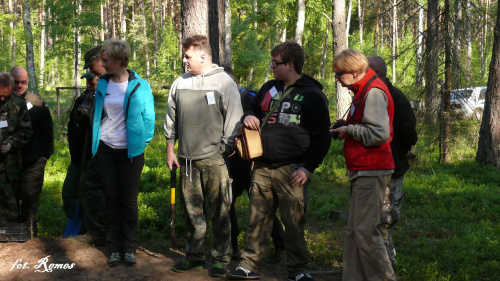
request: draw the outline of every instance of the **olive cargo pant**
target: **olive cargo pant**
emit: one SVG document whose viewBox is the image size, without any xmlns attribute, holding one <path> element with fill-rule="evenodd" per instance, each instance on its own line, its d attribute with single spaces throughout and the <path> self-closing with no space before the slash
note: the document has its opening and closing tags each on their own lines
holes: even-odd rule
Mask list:
<svg viewBox="0 0 500 281">
<path fill-rule="evenodd" d="M 290 184 L 290 176 L 295 170 L 292 164 L 282 166 L 278 168 L 273 168 L 269 164 L 261 162 L 256 162 L 252 179 L 252 183 L 250 193 L 250 220 L 247 229 L 245 249 L 244 248 L 243 259 L 240 266 L 253 272 L 259 272 L 262 263 L 267 253 L 270 234 L 272 229 L 274 216 L 278 207 L 280 208 L 281 218 L 285 228 L 285 248 L 287 253 L 286 266 L 289 277 L 294 276 L 307 271 L 307 265 L 308 261 L 307 252 L 307 247 L 304 235 L 305 217 L 304 217 L 307 194 L 307 188 L 309 181 L 305 186 L 297 185 L 293 187 Z"/>
</svg>

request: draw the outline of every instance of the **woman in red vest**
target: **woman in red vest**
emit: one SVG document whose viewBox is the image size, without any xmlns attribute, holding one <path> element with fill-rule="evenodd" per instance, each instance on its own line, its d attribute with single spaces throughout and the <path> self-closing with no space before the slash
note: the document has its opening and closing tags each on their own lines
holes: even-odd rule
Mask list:
<svg viewBox="0 0 500 281">
<path fill-rule="evenodd" d="M 344 155 L 351 187 L 350 206 L 348 224 L 345 240 L 343 267 L 343 280 L 395 280 L 395 276 L 380 233 L 377 228 L 386 188 L 389 184 L 394 165 L 390 144 L 393 132 L 392 125 L 394 109 L 393 101 L 389 91 L 386 86 L 369 67 L 369 62 L 362 52 L 352 49 L 346 49 L 334 57 L 332 68 L 335 73 L 336 80 L 353 92 L 354 96 L 345 125 L 335 129 L 331 128 L 331 132 L 338 133 L 338 139 L 344 140 Z"/>
</svg>

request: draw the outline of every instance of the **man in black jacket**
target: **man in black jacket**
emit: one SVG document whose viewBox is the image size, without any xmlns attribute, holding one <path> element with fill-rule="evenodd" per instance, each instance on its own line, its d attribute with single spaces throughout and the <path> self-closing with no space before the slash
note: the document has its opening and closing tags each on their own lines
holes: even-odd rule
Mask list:
<svg viewBox="0 0 500 281">
<path fill-rule="evenodd" d="M 85 52 L 84 59 L 84 68 L 89 70 L 81 78 L 86 80 L 87 89 L 84 92 L 75 102 L 74 106 L 70 114 L 70 119 L 68 125 L 68 141 L 71 158 L 71 160 L 63 186 L 62 194 L 64 209 L 68 218 L 74 218 L 78 199 L 78 193 L 80 189 L 82 207 L 80 216 L 85 224 L 79 233 L 85 233 L 76 238 L 82 242 L 91 242 L 97 245 L 105 245 L 104 225 L 102 216 L 104 208 L 104 196 L 100 179 L 96 164 L 96 160 L 91 158 L 91 121 L 93 117 L 94 99 L 98 78 L 106 72 L 102 66 L 100 54 L 101 44 Z"/>
<path fill-rule="evenodd" d="M 37 234 L 37 218 L 39 197 L 43 186 L 45 165 L 50 157 L 53 153 L 54 138 L 53 133 L 53 126 L 51 114 L 47 104 L 43 100 L 40 96 L 27 91 L 27 88 L 29 79 L 26 71 L 23 67 L 15 66 L 10 72 L 14 79 L 15 85 L 14 89 L 15 93 L 24 98 L 26 102 L 27 108 L 30 116 L 33 132 L 29 142 L 21 149 L 22 168 L 19 186 L 17 192 L 17 199 L 21 201 L 20 208 L 21 213 L 20 220 L 23 222 L 33 221 L 33 232 L 35 237 Z"/>
<path fill-rule="evenodd" d="M 289 280 L 304 281 L 314 280 L 307 270 L 308 259 L 304 231 L 305 219 L 304 214 L 308 199 L 307 190 L 312 173 L 322 162 L 330 146 L 329 128 L 330 124 L 327 98 L 322 91 L 322 85 L 312 78 L 302 73 L 305 56 L 303 48 L 295 42 L 287 41 L 276 46 L 271 53 L 273 61 L 271 65 L 275 79 L 264 84 L 253 101 L 251 110 L 245 112 L 243 119 L 245 126 L 258 131 L 268 114 L 271 114 L 261 131 L 264 151 L 262 157 L 256 159 L 250 192 L 250 220 L 247 229 L 246 243 L 243 255 L 243 259 L 235 270 L 227 274 L 229 280 L 260 279 L 259 271 L 263 260 L 265 258 L 274 216 L 278 207 L 280 208 L 281 218 L 285 228 L 285 248 L 287 253 L 286 266 Z M 278 104 L 275 111 L 271 112 L 274 104 Z"/>
<path fill-rule="evenodd" d="M 384 59 L 379 56 L 368 56 L 369 65 L 378 75 L 381 80 L 386 84 L 393 98 L 394 104 L 393 138 L 391 144 L 390 143 L 395 166 L 394 172 L 391 178 L 390 185 L 386 190 L 385 198 L 380 221 L 378 228 L 381 232 L 391 264 L 397 263 L 395 258 L 396 252 L 392 240 L 392 227 L 400 220 L 401 206 L 403 195 L 402 186 L 405 174 L 408 170 L 410 166 L 407 155 L 411 154 L 411 147 L 415 145 L 418 139 L 416 129 L 416 119 L 410 103 L 404 94 L 397 88 L 393 86 L 386 76 L 387 72 L 387 67 Z"/>
</svg>

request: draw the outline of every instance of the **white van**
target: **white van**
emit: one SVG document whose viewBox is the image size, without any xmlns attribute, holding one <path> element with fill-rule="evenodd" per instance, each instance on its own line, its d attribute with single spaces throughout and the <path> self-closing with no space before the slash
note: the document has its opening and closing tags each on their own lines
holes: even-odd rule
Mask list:
<svg viewBox="0 0 500 281">
<path fill-rule="evenodd" d="M 482 118 L 484 107 L 485 102 L 485 98 L 487 87 L 484 86 L 482 87 L 467 88 L 461 89 L 451 90 L 450 95 L 450 101 L 452 110 L 463 116 L 476 118 L 477 120 L 481 120 Z"/>
</svg>

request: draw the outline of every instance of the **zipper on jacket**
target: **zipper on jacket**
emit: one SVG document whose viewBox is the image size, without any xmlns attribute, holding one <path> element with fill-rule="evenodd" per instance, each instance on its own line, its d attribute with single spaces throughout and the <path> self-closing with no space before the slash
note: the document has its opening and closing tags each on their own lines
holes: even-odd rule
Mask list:
<svg viewBox="0 0 500 281">
<path fill-rule="evenodd" d="M 125 119 L 126 123 L 128 119 L 128 114 L 130 103 L 130 101 L 133 95 L 137 90 L 140 85 L 141 85 L 139 81 L 137 84 L 131 92 L 131 94 L 129 96 L 126 109 L 125 115 Z M 132 162 L 132 158 L 130 152 L 130 150 L 128 150 L 128 155 L 130 158 L 131 164 Z M 128 143 L 130 142 L 129 138 L 127 141 Z M 128 134 L 127 133 L 127 138 L 128 138 Z"/>
<path fill-rule="evenodd" d="M 128 114 L 130 103 L 131 98 L 141 84 L 140 83 L 139 81 L 132 91 L 128 99 L 127 107 L 126 108 L 125 116 L 126 122 L 128 118 Z"/>
</svg>

